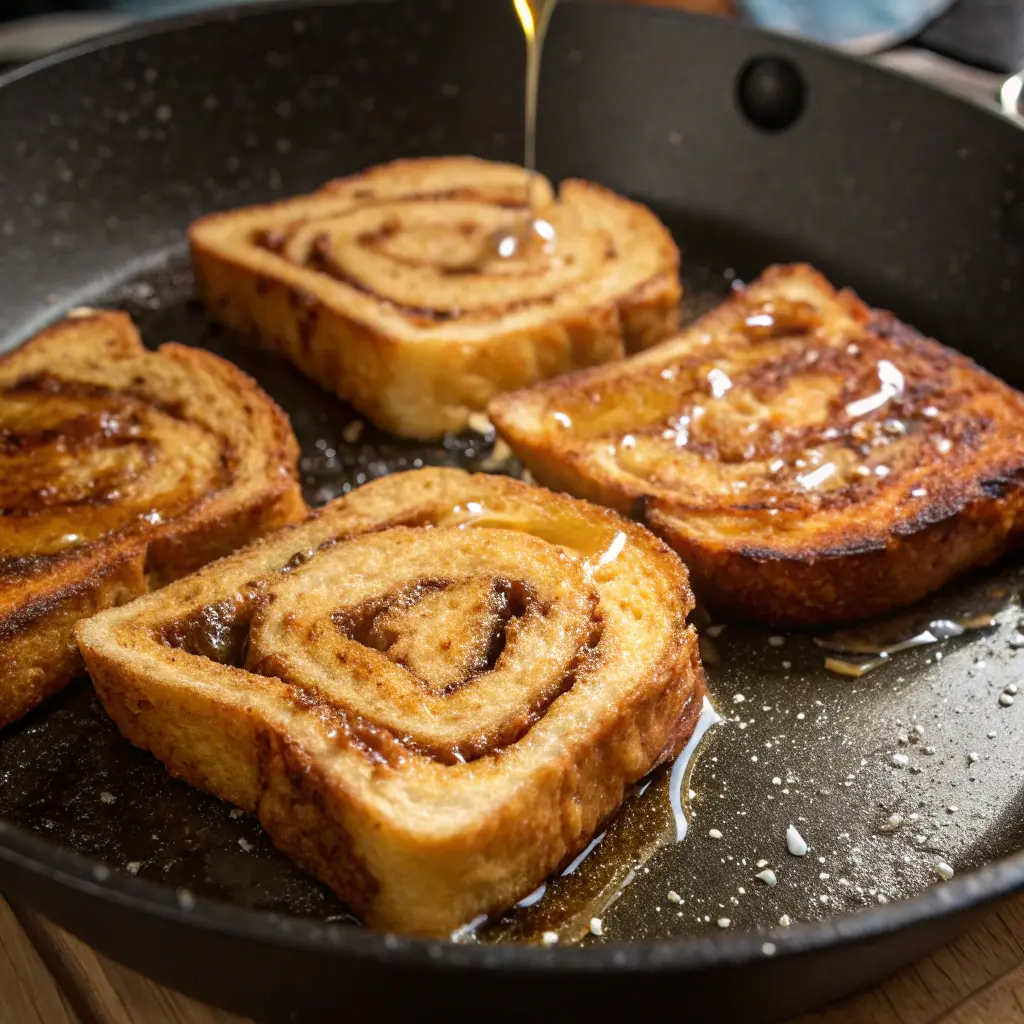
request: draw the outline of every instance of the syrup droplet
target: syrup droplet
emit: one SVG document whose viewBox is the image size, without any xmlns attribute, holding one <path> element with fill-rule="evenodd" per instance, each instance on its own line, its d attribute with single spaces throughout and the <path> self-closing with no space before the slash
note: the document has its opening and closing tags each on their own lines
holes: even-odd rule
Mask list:
<svg viewBox="0 0 1024 1024">
<path fill-rule="evenodd" d="M 530 215 L 515 223 L 501 229 L 490 236 L 485 262 L 489 258 L 508 260 L 516 258 L 525 259 L 535 255 L 548 254 L 554 251 L 556 240 L 555 228 L 550 222 L 541 217 L 533 217 L 533 207 L 531 199 Z"/>
</svg>

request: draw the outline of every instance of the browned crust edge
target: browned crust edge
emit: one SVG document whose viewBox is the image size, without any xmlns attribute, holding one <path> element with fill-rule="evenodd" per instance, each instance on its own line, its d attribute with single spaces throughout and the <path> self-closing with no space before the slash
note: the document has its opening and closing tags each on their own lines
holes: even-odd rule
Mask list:
<svg viewBox="0 0 1024 1024">
<path fill-rule="evenodd" d="M 122 604 L 145 592 L 144 548 L 130 546 L 118 551 L 106 552 L 87 566 L 77 579 L 67 579 L 61 586 L 0 618 L 0 664 L 4 665 L 3 680 L 0 686 L 0 727 L 14 722 L 64 687 L 85 669 L 73 636 L 73 630 L 78 621 L 112 606 Z"/>
</svg>

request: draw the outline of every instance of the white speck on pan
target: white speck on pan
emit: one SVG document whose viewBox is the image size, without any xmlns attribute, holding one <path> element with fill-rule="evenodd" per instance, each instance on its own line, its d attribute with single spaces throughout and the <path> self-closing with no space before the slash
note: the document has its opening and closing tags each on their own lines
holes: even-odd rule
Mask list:
<svg viewBox="0 0 1024 1024">
<path fill-rule="evenodd" d="M 787 847 L 790 854 L 800 857 L 805 856 L 809 850 L 809 846 L 794 825 L 790 824 L 787 829 L 786 836 Z"/>
</svg>

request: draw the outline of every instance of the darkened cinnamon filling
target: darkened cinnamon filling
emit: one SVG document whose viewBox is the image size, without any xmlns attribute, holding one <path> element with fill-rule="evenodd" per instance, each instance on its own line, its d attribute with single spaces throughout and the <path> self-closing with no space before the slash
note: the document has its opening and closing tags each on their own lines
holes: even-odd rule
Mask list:
<svg viewBox="0 0 1024 1024">
<path fill-rule="evenodd" d="M 484 641 L 474 645 L 457 678 L 447 678 L 440 682 L 420 677 L 403 645 L 407 635 L 402 632 L 394 614 L 413 608 L 428 594 L 443 592 L 452 582 L 439 578 L 424 580 L 411 587 L 332 614 L 331 619 L 343 635 L 364 646 L 380 652 L 405 669 L 426 689 L 445 695 L 454 694 L 477 677 L 494 669 L 506 647 L 510 622 L 521 618 L 535 606 L 535 598 L 529 587 L 522 582 L 499 578 L 492 581 L 483 608 L 476 609 L 478 621 L 465 623 L 467 632 L 482 628 Z M 441 640 L 443 650 L 450 650 L 452 640 Z"/>
<path fill-rule="evenodd" d="M 400 303 L 376 291 L 347 270 L 336 258 L 327 236 L 319 236 L 315 241 L 308 255 L 306 265 L 309 269 L 325 274 L 363 294 L 385 303 L 406 315 L 416 319 L 438 323 L 449 322 L 463 317 L 462 310 L 418 307 Z"/>
<path fill-rule="evenodd" d="M 552 423 L 585 443 L 608 442 L 616 465 L 646 493 L 669 496 L 693 508 L 779 513 L 807 508 L 832 509 L 899 487 L 899 481 L 924 463 L 952 453 L 967 454 L 983 442 L 987 426 L 969 406 L 958 383 L 958 356 L 940 351 L 914 332 L 889 330 L 885 318 L 833 331 L 810 304 L 778 300 L 747 310 L 732 332 L 631 377 L 628 401 L 623 400 L 621 380 L 595 381 L 579 391 L 553 389 L 547 414 Z M 927 497 L 928 488 L 907 487 L 909 498 Z"/>
<path fill-rule="evenodd" d="M 0 516 L 32 514 L 58 506 L 98 505 L 116 501 L 123 481 L 119 466 L 84 481 L 68 479 L 66 468 L 80 453 L 134 448 L 143 463 L 150 464 L 155 456 L 155 443 L 146 437 L 139 404 L 129 396 L 98 386 L 62 380 L 50 374 L 40 374 L 24 379 L 0 394 L 0 402 L 28 403 L 29 414 L 22 414 L 22 422 L 5 420 L 0 408 L 0 459 L 12 461 L 22 480 L 0 479 Z M 35 411 L 36 405 L 45 410 L 45 417 Z"/>
<path fill-rule="evenodd" d="M 348 640 L 381 654 L 403 668 L 415 685 L 434 698 L 451 698 L 500 666 L 507 650 L 512 657 L 515 631 L 531 616 L 545 617 L 549 611 L 525 582 L 499 577 L 488 580 L 453 581 L 442 577 L 431 577 L 352 607 L 338 610 L 329 616 L 330 625 Z M 450 748 L 438 749 L 364 717 L 339 698 L 293 675 L 287 651 L 264 653 L 255 658 L 250 650 L 250 630 L 256 611 L 265 598 L 263 580 L 249 585 L 247 596 L 210 603 L 155 629 L 155 639 L 173 649 L 285 683 L 292 705 L 324 719 L 339 742 L 353 743 L 380 763 L 397 763 L 414 754 L 445 764 L 470 761 L 499 751 L 523 738 L 556 699 L 571 688 L 582 673 L 596 668 L 603 629 L 603 620 L 592 602 L 590 627 L 564 670 L 531 697 L 527 706 L 517 707 L 494 743 L 475 736 L 471 726 L 465 740 Z M 442 635 L 437 634 L 432 600 L 449 600 L 453 610 Z M 288 560 L 279 572 L 289 573 L 314 555 L 303 550 Z M 318 620 L 307 627 L 317 631 L 324 626 Z M 466 587 L 478 587 L 480 591 L 467 594 Z"/>
<path fill-rule="evenodd" d="M 158 639 L 168 646 L 221 664 L 241 668 L 245 664 L 253 606 L 246 603 L 228 600 L 201 607 L 183 618 L 167 623 L 158 630 Z"/>
</svg>

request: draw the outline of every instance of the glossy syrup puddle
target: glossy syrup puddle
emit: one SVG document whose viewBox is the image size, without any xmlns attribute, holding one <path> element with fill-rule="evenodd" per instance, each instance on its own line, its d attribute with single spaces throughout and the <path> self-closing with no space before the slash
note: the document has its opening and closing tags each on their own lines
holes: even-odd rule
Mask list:
<svg viewBox="0 0 1024 1024">
<path fill-rule="evenodd" d="M 991 629 L 998 624 L 1000 614 L 1014 603 L 1015 595 L 1006 587 L 994 586 L 978 596 L 978 606 L 946 617 L 922 620 L 919 614 L 909 613 L 815 637 L 815 643 L 826 652 L 825 667 L 832 672 L 858 678 L 885 665 L 894 655 L 918 647 L 933 645 L 971 632 Z"/>
<path fill-rule="evenodd" d="M 686 790 L 694 762 L 706 733 L 723 720 L 706 697 L 693 734 L 673 763 L 655 770 L 637 785 L 613 820 L 560 872 L 522 900 L 513 909 L 490 923 L 484 917 L 452 935 L 455 941 L 531 941 L 544 936 L 548 942 L 575 942 L 592 933 L 592 921 L 602 918 L 660 849 L 684 841 L 688 828 L 686 807 L 689 802 Z"/>
<path fill-rule="evenodd" d="M 958 874 L 1024 846 L 1024 801 L 1019 791 L 1020 703 L 1014 691 L 1024 683 L 1019 593 L 1024 583 L 1019 561 L 1010 560 L 945 590 L 913 614 L 914 622 L 874 644 L 900 643 L 934 622 L 983 623 L 960 636 L 901 650 L 860 679 L 827 670 L 826 656 L 859 659 L 873 654 L 823 650 L 810 634 L 788 634 L 698 618 L 711 698 L 725 721 L 706 736 L 679 789 L 690 831 L 681 843 L 671 801 L 672 770 L 666 766 L 631 800 L 573 872 L 550 883 L 551 893 L 478 930 L 484 941 L 538 940 L 557 927 L 587 943 L 698 936 L 726 929 L 771 931 L 781 921 L 818 921 L 915 894 L 938 881 L 937 865 L 948 863 Z M 176 887 L 186 906 L 194 895 L 330 921 L 354 921 L 335 897 L 274 849 L 256 821 L 174 779 L 151 757 L 122 740 L 83 680 L 0 737 L 0 816 L 96 859 L 97 878 L 118 870 Z M 128 308 L 151 343 L 174 339 L 211 348 L 253 374 L 290 415 L 302 449 L 303 488 L 310 503 L 320 504 L 386 472 L 436 464 L 515 473 L 518 467 L 495 444 L 487 425 L 439 444 L 419 445 L 390 438 L 274 356 L 210 325 L 197 304 L 185 259 L 93 301 Z M 731 275 L 711 272 L 684 251 L 688 316 L 701 312 L 727 291 Z M 811 847 L 803 858 L 788 853 L 785 834 L 792 823 Z M 767 867 L 776 873 L 773 887 L 757 878 Z M 590 917 L 601 917 L 600 936 L 590 933 Z"/>
</svg>

